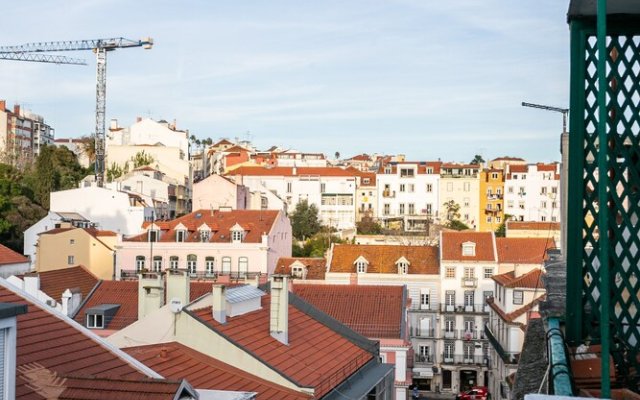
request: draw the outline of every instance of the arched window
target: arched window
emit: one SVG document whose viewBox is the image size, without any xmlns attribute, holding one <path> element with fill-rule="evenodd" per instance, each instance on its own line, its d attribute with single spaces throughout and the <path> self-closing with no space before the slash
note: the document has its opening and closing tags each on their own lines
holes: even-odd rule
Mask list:
<svg viewBox="0 0 640 400">
<path fill-rule="evenodd" d="M 154 256 L 153 259 L 153 271 L 156 272 L 161 272 L 162 270 L 162 256 Z"/>
<path fill-rule="evenodd" d="M 238 268 L 240 276 L 243 276 L 247 274 L 248 272 L 248 258 L 246 257 L 239 257 L 238 262 Z"/>
<path fill-rule="evenodd" d="M 189 273 L 196 273 L 197 256 L 193 254 L 189 254 L 187 257 L 187 269 Z"/>
<path fill-rule="evenodd" d="M 178 269 L 179 265 L 179 257 L 177 256 L 170 256 L 169 260 L 170 266 L 169 264 L 170 269 Z"/>
<path fill-rule="evenodd" d="M 229 274 L 231 271 L 231 258 L 229 257 L 223 257 L 222 260 L 222 273 L 225 274 Z"/>
<path fill-rule="evenodd" d="M 214 274 L 215 272 L 215 258 L 210 256 L 207 256 L 205 259 L 205 268 L 206 274 Z"/>
<path fill-rule="evenodd" d="M 136 256 L 136 272 L 139 272 L 145 269 L 145 256 L 138 255 L 140 256 Z"/>
</svg>

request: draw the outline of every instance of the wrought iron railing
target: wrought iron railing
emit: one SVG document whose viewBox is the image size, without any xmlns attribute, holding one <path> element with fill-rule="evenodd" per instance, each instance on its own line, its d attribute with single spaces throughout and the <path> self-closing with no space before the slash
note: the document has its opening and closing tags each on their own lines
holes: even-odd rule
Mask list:
<svg viewBox="0 0 640 400">
<path fill-rule="evenodd" d="M 503 347 L 494 335 L 490 329 L 488 325 L 485 325 L 484 330 L 485 335 L 496 352 L 505 364 L 517 364 L 519 360 L 520 354 L 519 352 L 509 352 L 505 351 Z"/>
</svg>

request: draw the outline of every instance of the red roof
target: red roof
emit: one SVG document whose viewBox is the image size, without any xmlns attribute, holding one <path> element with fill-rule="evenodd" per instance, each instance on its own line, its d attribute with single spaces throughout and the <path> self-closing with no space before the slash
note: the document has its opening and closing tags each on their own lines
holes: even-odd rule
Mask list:
<svg viewBox="0 0 640 400">
<path fill-rule="evenodd" d="M 360 174 L 360 172 L 354 169 L 344 169 L 336 167 L 297 167 L 295 175 L 293 172 L 293 167 L 275 167 L 253 166 L 242 166 L 228 173 L 227 175 L 260 176 L 306 176 L 310 175 L 317 176 L 353 177 L 354 177 Z"/>
<path fill-rule="evenodd" d="M 537 264 L 542 264 L 546 258 L 546 250 L 555 247 L 555 243 L 554 239 L 540 238 L 508 238 L 498 237 L 496 240 L 496 246 L 498 254 L 498 259 L 500 263 Z"/>
<path fill-rule="evenodd" d="M 311 280 L 325 280 L 326 264 L 326 258 L 314 258 L 292 257 L 282 257 L 278 259 L 274 274 L 280 274 L 291 275 L 291 265 L 297 261 L 303 264 L 307 268 L 306 279 Z"/>
<path fill-rule="evenodd" d="M 505 313 L 495 302 L 493 297 L 487 298 L 487 303 L 503 320 L 508 322 L 512 322 L 520 316 L 532 309 L 542 300 L 544 300 L 546 296 L 543 294 L 529 303 L 520 308 L 515 310 L 510 313 Z"/>
<path fill-rule="evenodd" d="M 435 246 L 407 246 L 385 245 L 365 245 L 335 244 L 333 250 L 329 272 L 341 272 L 356 273 L 357 271 L 355 263 L 358 258 L 364 257 L 368 263 L 367 269 L 367 273 L 382 273 L 397 274 L 398 270 L 397 261 L 403 257 L 409 262 L 408 274 L 439 274 L 439 261 L 438 248 Z"/>
<path fill-rule="evenodd" d="M 303 387 L 313 387 L 315 398 L 320 398 L 372 359 L 373 354 L 353 343 L 343 336 L 290 304 L 288 312 L 289 319 L 288 328 L 288 345 L 284 345 L 270 335 L 270 295 L 266 295 L 261 298 L 261 309 L 234 317 L 227 317 L 225 325 L 216 322 L 212 315 L 212 307 L 190 311 L 203 323 L 223 335 L 238 346 L 245 349 L 277 371 Z"/>
<path fill-rule="evenodd" d="M 348 160 L 361 161 L 372 161 L 372 157 L 365 153 L 364 153 L 362 154 L 361 154 L 354 156 Z"/>
<path fill-rule="evenodd" d="M 127 399 L 134 400 L 158 400 L 162 399 L 171 400 L 175 399 L 177 393 L 184 394 L 181 388 L 183 381 L 170 381 L 162 379 L 134 379 L 95 377 L 87 376 L 68 376 L 62 375 L 57 383 L 65 390 L 55 399 L 64 400 L 84 400 L 88 399 L 95 400 Z"/>
<path fill-rule="evenodd" d="M 529 166 L 527 164 L 521 165 L 515 164 L 517 165 L 510 165 L 508 170 L 509 170 L 510 173 L 524 173 L 528 172 L 528 170 Z"/>
<path fill-rule="evenodd" d="M 518 221 L 507 221 L 507 230 L 530 230 L 553 231 L 559 231 L 561 227 L 560 222 L 542 222 L 528 221 L 524 222 Z"/>
<path fill-rule="evenodd" d="M 66 228 L 56 228 L 40 233 L 42 235 L 46 235 L 44 234 L 51 235 L 61 233 L 73 230 L 78 229 L 82 230 L 94 237 L 114 237 L 118 235 L 115 232 L 107 230 L 100 230 L 93 228 L 64 227 Z"/>
<path fill-rule="evenodd" d="M 541 279 L 543 275 L 542 269 L 536 268 L 528 272 L 517 277 L 513 271 L 499 275 L 495 275 L 491 278 L 501 285 L 508 288 L 517 288 L 536 289 L 544 287 Z"/>
<path fill-rule="evenodd" d="M 442 260 L 457 261 L 496 261 L 497 259 L 494 249 L 494 237 L 492 232 L 478 232 L 466 231 L 460 232 L 446 231 L 442 231 L 442 237 L 441 241 L 442 251 Z M 471 256 L 462 256 L 463 243 L 471 242 L 475 244 L 475 254 Z"/>
<path fill-rule="evenodd" d="M 262 239 L 262 234 L 270 232 L 280 211 L 275 210 L 248 210 L 214 211 L 202 209 L 170 221 L 157 221 L 153 223 L 161 230 L 159 242 L 176 242 L 176 228 L 181 224 L 187 229 L 188 233 L 185 242 L 200 242 L 201 238 L 198 229 L 204 224 L 208 226 L 211 231 L 209 242 L 226 243 L 231 242 L 231 228 L 238 224 L 245 231 L 242 243 L 260 243 Z M 135 236 L 123 239 L 124 241 L 139 242 L 148 242 L 148 235 L 146 232 Z M 148 228 L 152 222 L 144 222 L 143 228 Z"/>
<path fill-rule="evenodd" d="M 28 258 L 16 252 L 1 244 L 0 245 L 0 265 L 10 264 L 25 263 L 29 262 Z"/>
<path fill-rule="evenodd" d="M 295 284 L 293 288 L 294 293 L 317 308 L 364 336 L 370 338 L 389 338 L 402 339 L 402 329 L 406 307 L 405 286 L 378 286 L 356 285 L 323 285 Z"/>
<path fill-rule="evenodd" d="M 387 172 L 384 171 L 389 167 L 391 167 L 391 174 L 395 174 L 398 172 L 398 168 L 407 165 L 417 165 L 417 174 L 427 174 L 428 169 L 432 169 L 430 173 L 435 175 L 440 174 L 442 163 L 438 161 L 409 161 L 397 162 L 389 162 L 381 163 L 377 173 L 383 174 Z"/>
<path fill-rule="evenodd" d="M 188 379 L 193 386 L 199 389 L 256 392 L 258 400 L 299 400 L 310 399 L 310 396 L 304 394 L 268 381 L 206 355 L 176 342 L 171 342 L 146 346 L 126 348 L 123 350 L 163 376 L 170 379 Z"/>
<path fill-rule="evenodd" d="M 67 289 L 79 288 L 83 300 L 98 283 L 99 279 L 83 266 L 75 266 L 77 267 L 66 268 L 57 270 L 41 272 L 38 274 L 40 279 L 40 289 L 56 301 L 60 302 L 63 292 Z"/>
</svg>

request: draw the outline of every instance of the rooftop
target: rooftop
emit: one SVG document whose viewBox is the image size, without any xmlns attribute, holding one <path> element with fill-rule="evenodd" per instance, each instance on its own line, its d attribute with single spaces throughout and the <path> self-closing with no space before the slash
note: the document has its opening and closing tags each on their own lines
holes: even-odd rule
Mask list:
<svg viewBox="0 0 640 400">
<path fill-rule="evenodd" d="M 441 243 L 442 249 L 442 260 L 461 261 L 496 261 L 497 259 L 495 252 L 494 234 L 491 232 L 480 232 L 464 231 L 460 232 L 446 231 L 442 231 Z M 463 255 L 463 244 L 470 243 L 475 244 L 475 252 L 471 255 Z"/>
<path fill-rule="evenodd" d="M 82 265 L 74 267 L 42 272 L 39 273 L 40 285 L 40 289 L 56 301 L 60 302 L 63 292 L 67 289 L 71 289 L 78 288 L 82 295 L 82 299 L 85 299 L 91 291 L 97 284 L 99 279 Z"/>
<path fill-rule="evenodd" d="M 1 244 L 0 245 L 0 265 L 10 264 L 23 263 L 28 263 L 29 259 L 21 254 L 18 253 Z"/>
<path fill-rule="evenodd" d="M 498 254 L 498 261 L 501 263 L 528 264 L 542 264 L 546 257 L 546 249 L 555 247 L 555 242 L 553 238 L 510 238 L 496 237 L 496 246 Z"/>
<path fill-rule="evenodd" d="M 558 231 L 562 228 L 559 222 L 546 222 L 524 221 L 507 221 L 506 228 L 507 226 L 507 230 L 529 230 L 552 231 Z"/>
<path fill-rule="evenodd" d="M 280 274 L 291 275 L 291 265 L 298 262 L 304 265 L 307 269 L 306 280 L 325 280 L 326 264 L 326 258 L 314 258 L 292 257 L 282 257 L 278 259 L 274 274 Z"/>
<path fill-rule="evenodd" d="M 543 289 L 542 279 L 543 273 L 542 269 L 536 268 L 518 277 L 516 277 L 513 271 L 498 275 L 494 275 L 492 279 L 501 285 L 508 288 Z"/>
<path fill-rule="evenodd" d="M 384 273 L 397 274 L 398 270 L 397 261 L 403 257 L 409 262 L 408 274 L 439 274 L 439 261 L 438 248 L 435 246 L 408 246 L 386 245 L 363 245 L 338 244 L 334 245 L 329 272 L 342 272 L 353 273 L 357 272 L 355 262 L 359 257 L 363 257 L 368 262 L 367 269 L 367 273 Z"/>
<path fill-rule="evenodd" d="M 228 173 L 228 175 L 259 176 L 310 176 L 343 177 L 354 177 L 359 175 L 361 172 L 354 169 L 344 169 L 336 167 L 296 167 L 296 170 L 294 174 L 294 167 L 275 167 L 253 166 L 242 166 Z"/>
</svg>

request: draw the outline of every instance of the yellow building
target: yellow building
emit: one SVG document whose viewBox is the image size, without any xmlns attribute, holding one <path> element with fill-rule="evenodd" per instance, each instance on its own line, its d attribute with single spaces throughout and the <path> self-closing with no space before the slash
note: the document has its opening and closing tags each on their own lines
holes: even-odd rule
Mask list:
<svg viewBox="0 0 640 400">
<path fill-rule="evenodd" d="M 479 197 L 480 214 L 479 223 L 479 231 L 484 232 L 495 231 L 501 224 L 504 220 L 504 171 L 501 169 L 484 169 L 480 174 Z"/>
<path fill-rule="evenodd" d="M 117 240 L 116 232 L 98 230 L 94 228 L 80 228 L 74 227 L 69 224 L 61 224 L 61 226 L 40 234 L 36 248 L 36 272 L 58 270 L 82 265 L 100 279 L 111 279 L 114 273 L 113 254 Z"/>
</svg>

